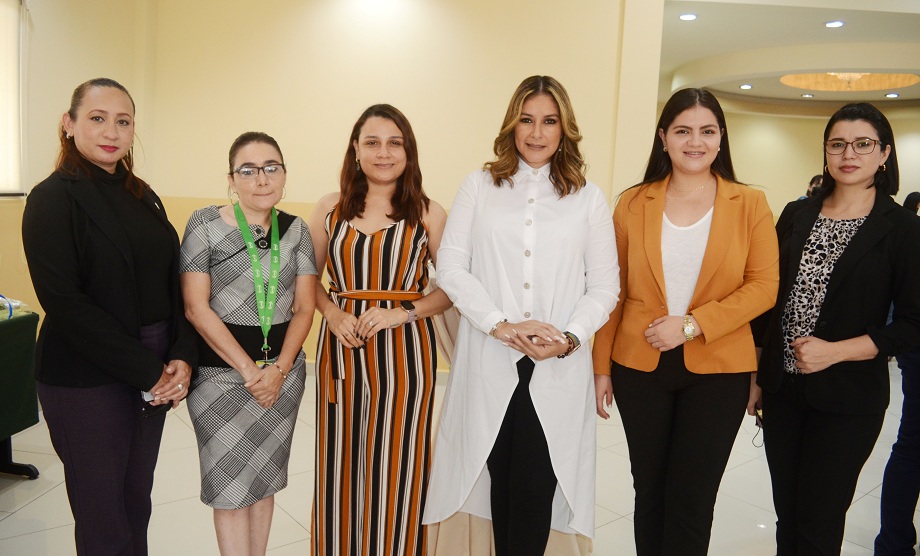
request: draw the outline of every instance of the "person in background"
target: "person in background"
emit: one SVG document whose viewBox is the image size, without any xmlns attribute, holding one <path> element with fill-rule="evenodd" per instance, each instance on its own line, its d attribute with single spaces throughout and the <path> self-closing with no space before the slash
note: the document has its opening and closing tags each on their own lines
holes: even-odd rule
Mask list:
<svg viewBox="0 0 920 556">
<path fill-rule="evenodd" d="M 579 350 L 608 317 L 618 297 L 618 269 L 611 215 L 605 195 L 584 177 L 585 165 L 578 146 L 581 138 L 568 94 L 558 81 L 545 75 L 526 78 L 513 94 L 494 145 L 495 159 L 467 177 L 454 200 L 439 254 L 438 281 L 463 314 L 440 421 L 425 523 L 439 524 L 439 537 L 450 527 L 452 516 L 472 515 L 491 520 L 497 556 L 584 553 L 585 541 L 594 535 L 595 424 L 589 350 Z M 463 546 L 446 540 L 437 544 L 437 555 L 459 554 Z M 551 532 L 568 534 L 565 547 L 548 548 Z"/>
<path fill-rule="evenodd" d="M 673 94 L 662 111 L 643 181 L 622 193 L 613 214 L 621 267 L 621 300 L 608 322 L 596 335 L 593 353 L 598 415 L 606 419 L 613 395 L 625 428 L 635 490 L 634 528 L 638 556 L 707 554 L 717 491 L 746 408 L 752 415 L 760 395 L 755 383 L 757 361 L 750 321 L 774 305 L 778 284 L 778 250 L 772 215 L 763 191 L 738 183 L 733 169 L 724 114 L 715 96 L 703 89 L 684 89 Z"/>
<path fill-rule="evenodd" d="M 74 518 L 76 551 L 81 555 L 147 554 L 147 529 L 151 513 L 151 493 L 166 410 L 186 397 L 197 358 L 194 333 L 183 314 L 178 275 L 179 240 L 158 196 L 132 171 L 136 105 L 125 87 L 112 79 L 98 77 L 75 88 L 69 110 L 63 114 L 60 132 L 61 149 L 55 171 L 30 192 L 22 223 L 23 245 L 35 291 L 45 314 L 36 348 L 35 369 L 39 397 L 54 448 L 63 463 L 68 497 Z"/>
<path fill-rule="evenodd" d="M 904 198 L 903 207 L 917 215 L 918 209 L 920 209 L 920 192 L 911 192 Z"/>
<path fill-rule="evenodd" d="M 819 174 L 814 176 L 810 181 L 807 188 L 806 196 L 802 198 L 812 197 L 818 194 L 822 186 L 823 180 L 823 175 Z"/>
<path fill-rule="evenodd" d="M 914 555 L 917 544 L 917 533 L 913 522 L 920 492 L 920 348 L 896 355 L 898 366 L 901 370 L 901 384 L 903 396 L 900 425 L 883 477 L 880 515 L 881 527 L 875 542 L 875 556 Z M 905 198 L 903 207 L 917 215 L 920 202 L 920 192 L 911 192 Z"/>
<path fill-rule="evenodd" d="M 435 259 L 447 215 L 442 207 L 427 197 L 423 189 L 416 138 L 406 117 L 392 105 L 380 104 L 367 108 L 353 126 L 343 161 L 339 191 L 325 196 L 318 203 L 309 222 L 319 265 L 327 270 L 330 287 L 328 295 L 320 283 L 317 287 L 318 308 L 323 317 L 317 348 L 317 425 L 315 485 L 311 526 L 311 555 L 424 556 L 427 552 L 425 530 L 421 523 L 430 466 L 430 433 L 436 374 L 436 344 L 431 317 L 450 307 L 449 298 L 438 288 L 423 296 L 428 280 L 427 262 Z"/>
<path fill-rule="evenodd" d="M 293 433 L 305 383 L 305 355 L 301 348 L 312 324 L 315 309 L 316 265 L 311 237 L 304 220 L 274 208 L 284 195 L 287 171 L 279 145 L 273 137 L 261 132 L 245 132 L 233 142 L 229 155 L 228 194 L 239 201 L 219 207 L 212 206 L 195 211 L 189 219 L 181 249 L 181 281 L 188 318 L 200 335 L 201 364 L 187 403 L 199 446 L 202 502 L 213 508 L 218 547 L 223 555 L 257 555 L 266 553 L 274 506 L 274 494 L 286 487 Z"/>
<path fill-rule="evenodd" d="M 860 472 L 879 436 L 889 398 L 888 355 L 911 350 L 920 340 L 920 219 L 895 203 L 899 174 L 893 131 L 885 115 L 869 103 L 856 103 L 843 106 L 828 120 L 824 134 L 825 171 L 820 195 L 788 204 L 776 224 L 780 247 L 780 293 L 774 309 L 762 317 L 766 324 L 757 382 L 763 387 L 764 440 L 777 518 L 777 555 L 840 554 L 847 510 L 851 504 Z M 893 302 L 893 320 L 886 325 Z"/>
</svg>

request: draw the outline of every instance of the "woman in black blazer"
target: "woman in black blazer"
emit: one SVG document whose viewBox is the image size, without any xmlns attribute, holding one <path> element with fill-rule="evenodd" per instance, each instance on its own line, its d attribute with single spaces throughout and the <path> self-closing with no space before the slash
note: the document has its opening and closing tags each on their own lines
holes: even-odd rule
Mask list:
<svg viewBox="0 0 920 556">
<path fill-rule="evenodd" d="M 167 218 L 161 202 L 148 185 L 133 174 L 134 103 L 126 89 L 114 80 L 100 78 L 83 83 L 73 93 L 70 109 L 62 117 L 61 150 L 55 172 L 31 191 L 23 218 L 23 243 L 33 284 L 45 316 L 36 346 L 35 369 L 39 396 L 53 445 L 63 464 L 69 500 L 75 520 L 77 554 L 147 554 L 146 532 L 151 510 L 150 493 L 166 411 L 186 396 L 197 354 L 195 333 L 184 318 L 178 284 L 178 236 Z"/>
<path fill-rule="evenodd" d="M 830 118 L 824 133 L 825 167 L 823 188 L 817 196 L 788 204 L 776 225 L 780 248 L 780 292 L 775 308 L 761 319 L 767 325 L 757 382 L 763 389 L 764 438 L 777 516 L 777 555 L 840 554 L 846 514 L 853 497 L 858 476 L 878 437 L 889 400 L 888 357 L 920 344 L 920 222 L 891 199 L 898 190 L 898 166 L 892 129 L 886 117 L 869 103 L 845 105 Z M 894 306 L 893 322 L 885 324 L 892 301 Z"/>
</svg>

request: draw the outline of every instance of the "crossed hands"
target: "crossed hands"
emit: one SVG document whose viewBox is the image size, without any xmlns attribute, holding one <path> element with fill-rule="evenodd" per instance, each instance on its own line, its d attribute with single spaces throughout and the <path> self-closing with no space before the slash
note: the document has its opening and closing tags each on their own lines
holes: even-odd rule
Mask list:
<svg viewBox="0 0 920 556">
<path fill-rule="evenodd" d="M 383 329 L 394 328 L 407 322 L 410 314 L 400 307 L 389 309 L 377 307 L 372 307 L 357 317 L 340 309 L 336 309 L 333 314 L 326 318 L 328 328 L 336 337 L 341 344 L 348 348 L 359 348 L 364 346 L 367 340 Z"/>
<path fill-rule="evenodd" d="M 508 346 L 537 361 L 543 360 L 563 354 L 569 349 L 569 342 L 562 332 L 550 324 L 534 320 L 529 320 L 516 323 L 504 322 L 495 329 L 495 336 Z"/>
</svg>

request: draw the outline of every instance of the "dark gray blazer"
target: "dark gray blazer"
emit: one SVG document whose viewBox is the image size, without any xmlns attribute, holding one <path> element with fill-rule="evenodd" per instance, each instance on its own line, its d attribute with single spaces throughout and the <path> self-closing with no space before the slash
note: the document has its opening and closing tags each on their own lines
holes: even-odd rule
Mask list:
<svg viewBox="0 0 920 556">
<path fill-rule="evenodd" d="M 814 332 L 815 337 L 829 341 L 838 341 L 868 334 L 880 351 L 872 360 L 838 363 L 821 372 L 795 377 L 803 382 L 807 402 L 816 409 L 837 413 L 860 414 L 882 412 L 889 404 L 889 382 L 887 357 L 920 346 L 920 218 L 900 206 L 889 195 L 877 193 L 874 207 L 835 265 L 828 284 L 825 298 Z M 780 280 L 779 295 L 775 307 L 757 320 L 763 335 L 758 382 L 767 392 L 779 391 L 784 375 L 781 318 L 797 274 L 806 240 L 819 214 L 823 199 L 809 198 L 788 203 L 776 225 L 780 250 Z M 893 322 L 885 324 L 893 302 Z"/>
<path fill-rule="evenodd" d="M 28 197 L 22 224 L 23 243 L 34 288 L 45 314 L 36 348 L 35 369 L 37 381 L 60 386 L 88 387 L 121 381 L 141 390 L 150 390 L 162 374 L 163 362 L 139 342 L 140 320 L 133 259 L 125 230 L 89 176 L 74 176 L 56 172 L 32 189 Z M 197 335 L 184 317 L 178 278 L 179 239 L 156 194 L 149 190 L 141 200 L 157 214 L 172 238 L 173 262 L 170 277 L 173 322 L 169 359 L 185 360 L 194 368 L 197 362 Z"/>
</svg>

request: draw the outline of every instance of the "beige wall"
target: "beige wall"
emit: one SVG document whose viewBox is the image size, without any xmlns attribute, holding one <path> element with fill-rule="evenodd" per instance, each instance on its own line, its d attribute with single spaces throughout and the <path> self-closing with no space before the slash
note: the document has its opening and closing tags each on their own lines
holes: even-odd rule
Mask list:
<svg viewBox="0 0 920 556">
<path fill-rule="evenodd" d="M 779 116 L 771 114 L 728 112 L 726 116 L 736 176 L 743 182 L 762 187 L 777 218 L 786 203 L 802 196 L 811 177 L 822 172 L 824 163 L 821 143 L 828 116 Z M 920 190 L 920 114 L 912 110 L 900 110 L 882 106 L 894 130 L 899 162 L 901 190 L 896 199 L 900 202 L 908 192 Z"/>
<path fill-rule="evenodd" d="M 157 4 L 152 118 L 149 105 L 141 107 L 138 124 L 146 137 L 145 150 L 151 163 L 146 169 L 158 191 L 166 195 L 222 195 L 228 145 L 240 132 L 256 128 L 276 136 L 289 163 L 288 198 L 311 203 L 336 186 L 352 124 L 367 106 L 381 102 L 391 103 L 406 113 L 417 135 L 426 191 L 447 208 L 464 176 L 487 161 L 510 95 L 524 76 L 540 73 L 556 76 L 569 89 L 585 139 L 583 144 L 593 181 L 607 185 L 611 180 L 620 1 L 584 0 L 577 10 L 560 10 L 554 1 L 421 0 L 308 2 L 297 0 L 199 2 L 160 0 Z"/>
<path fill-rule="evenodd" d="M 513 89 L 526 76 L 539 73 L 556 76 L 570 90 L 583 135 L 590 179 L 609 191 L 613 174 L 615 113 L 653 126 L 655 102 L 646 102 L 644 109 L 618 110 L 619 81 L 630 77 L 619 72 L 622 14 L 628 4 L 632 23 L 659 28 L 662 0 L 585 0 L 575 9 L 560 10 L 554 1 L 418 0 L 310 0 L 201 0 L 47 0 L 30 3 L 26 61 L 25 158 L 23 185 L 27 191 L 51 171 L 57 151 L 57 126 L 74 86 L 91 77 L 108 76 L 121 81 L 132 93 L 138 106 L 135 151 L 138 171 L 163 198 L 180 233 L 192 209 L 225 196 L 226 149 L 240 132 L 258 128 L 278 138 L 290 168 L 286 203 L 304 217 L 318 197 L 335 189 L 350 128 L 364 107 L 386 101 L 405 111 L 419 140 L 426 189 L 431 197 L 448 208 L 463 177 L 491 157 L 491 146 Z M 1 205 L 4 226 L 13 234 L 0 252 L 0 288 L 34 300 L 23 263 L 18 232 L 22 203 L 14 201 Z M 635 84 L 654 77 L 659 53 L 631 45 L 638 58 L 633 67 L 654 68 L 632 78 Z M 655 91 L 657 78 L 644 87 Z"/>
</svg>

